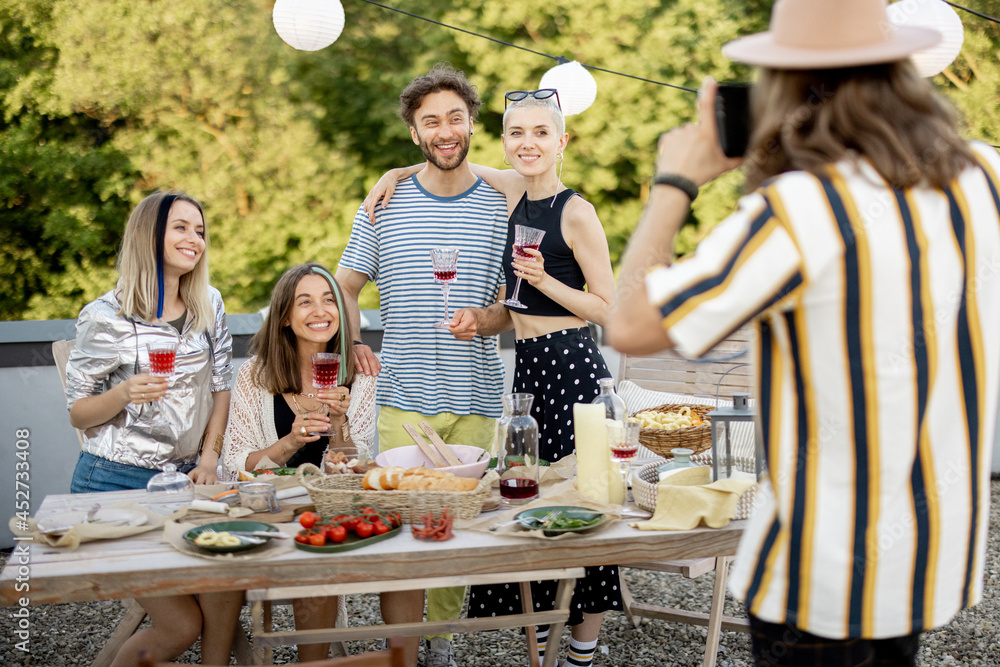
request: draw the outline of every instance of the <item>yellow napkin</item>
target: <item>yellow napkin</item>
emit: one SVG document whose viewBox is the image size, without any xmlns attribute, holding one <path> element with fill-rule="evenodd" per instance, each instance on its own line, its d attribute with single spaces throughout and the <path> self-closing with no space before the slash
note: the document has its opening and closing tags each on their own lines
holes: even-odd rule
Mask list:
<svg viewBox="0 0 1000 667">
<path fill-rule="evenodd" d="M 690 530 L 698 526 L 702 521 L 711 528 L 725 527 L 733 516 L 737 504 L 742 494 L 754 484 L 752 480 L 731 478 L 710 483 L 710 466 L 699 466 L 676 472 L 658 484 L 656 508 L 652 519 L 642 522 L 634 522 L 629 525 L 640 530 Z"/>
</svg>

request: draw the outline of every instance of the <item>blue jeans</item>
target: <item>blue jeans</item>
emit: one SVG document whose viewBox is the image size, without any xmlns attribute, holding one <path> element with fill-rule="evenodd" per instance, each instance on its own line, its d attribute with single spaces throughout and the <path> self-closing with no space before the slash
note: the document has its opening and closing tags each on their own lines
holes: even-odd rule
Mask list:
<svg viewBox="0 0 1000 667">
<path fill-rule="evenodd" d="M 144 489 L 151 478 L 161 470 L 143 468 L 113 461 L 81 451 L 71 482 L 71 493 L 84 493 Z M 189 464 L 178 466 L 180 472 L 187 472 L 195 466 Z"/>
</svg>

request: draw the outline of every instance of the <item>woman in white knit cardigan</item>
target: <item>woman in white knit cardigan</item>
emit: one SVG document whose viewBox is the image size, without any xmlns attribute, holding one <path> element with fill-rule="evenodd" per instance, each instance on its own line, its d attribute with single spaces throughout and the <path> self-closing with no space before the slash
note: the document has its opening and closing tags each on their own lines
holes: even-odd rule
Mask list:
<svg viewBox="0 0 1000 667">
<path fill-rule="evenodd" d="M 236 479 L 240 471 L 256 469 L 265 456 L 278 465 L 292 467 L 308 462 L 320 466 L 327 447 L 356 446 L 364 452 L 369 452 L 375 431 L 375 378 L 356 373 L 352 343 L 347 338 L 348 330 L 339 287 L 329 272 L 319 264 L 305 264 L 288 269 L 272 291 L 270 308 L 261 328 L 251 341 L 252 358 L 240 368 L 234 389 L 223 455 L 223 473 L 228 480 Z M 311 354 L 315 352 L 336 352 L 341 354 L 337 388 L 317 389 L 313 387 Z M 318 434 L 331 427 L 336 434 L 328 438 Z"/>
<path fill-rule="evenodd" d="M 312 263 L 291 268 L 280 278 L 272 293 L 269 311 L 260 330 L 251 341 L 252 358 L 241 366 L 234 389 L 223 450 L 223 470 L 225 479 L 236 479 L 240 470 L 254 470 L 265 456 L 278 465 L 292 467 L 308 462 L 321 466 L 327 447 L 355 446 L 370 453 L 375 431 L 375 377 L 356 373 L 354 354 L 339 286 L 326 268 Z M 382 593 L 382 614 L 387 623 L 418 622 L 422 619 L 423 590 Z M 297 629 L 333 627 L 338 611 L 338 598 L 328 597 L 293 601 Z M 314 389 L 311 356 L 315 352 L 335 352 L 341 355 L 336 389 Z M 327 659 L 329 644 L 299 645 L 299 661 Z M 415 665 L 419 638 L 412 638 L 407 645 L 407 665 Z M 328 438 L 317 434 L 332 428 L 336 434 Z"/>
</svg>

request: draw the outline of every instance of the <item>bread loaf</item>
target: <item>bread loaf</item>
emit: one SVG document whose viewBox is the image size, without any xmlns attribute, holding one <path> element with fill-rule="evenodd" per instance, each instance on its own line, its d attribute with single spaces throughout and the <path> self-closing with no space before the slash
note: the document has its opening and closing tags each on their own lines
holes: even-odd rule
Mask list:
<svg viewBox="0 0 1000 667">
<path fill-rule="evenodd" d="M 403 478 L 404 468 L 397 466 L 389 466 L 391 467 L 376 468 L 369 470 L 364 476 L 362 480 L 362 487 L 367 490 L 390 490 L 397 489 Z"/>
<path fill-rule="evenodd" d="M 444 472 L 433 469 L 420 467 L 406 470 L 398 487 L 399 490 L 457 491 L 470 491 L 478 487 L 478 480 L 469 478 L 458 477 L 449 472 Z"/>
</svg>

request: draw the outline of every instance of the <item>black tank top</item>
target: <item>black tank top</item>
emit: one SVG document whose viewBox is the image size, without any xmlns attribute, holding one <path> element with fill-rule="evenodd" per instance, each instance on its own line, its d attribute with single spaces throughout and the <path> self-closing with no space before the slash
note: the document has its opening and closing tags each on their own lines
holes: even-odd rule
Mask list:
<svg viewBox="0 0 1000 667">
<path fill-rule="evenodd" d="M 515 224 L 525 225 L 546 231 L 539 248 L 543 257 L 547 274 L 574 289 L 582 291 L 585 284 L 583 272 L 563 237 L 561 230 L 563 209 L 571 197 L 579 194 L 571 189 L 566 189 L 556 194 L 554 204 L 551 198 L 536 201 L 528 200 L 525 193 L 510 216 L 507 242 L 503 258 L 507 298 L 511 297 L 517 280 L 512 265 Z M 509 308 L 514 312 L 546 317 L 573 316 L 573 313 L 542 293 L 526 281 L 522 281 L 518 298 L 528 309 Z"/>
</svg>

